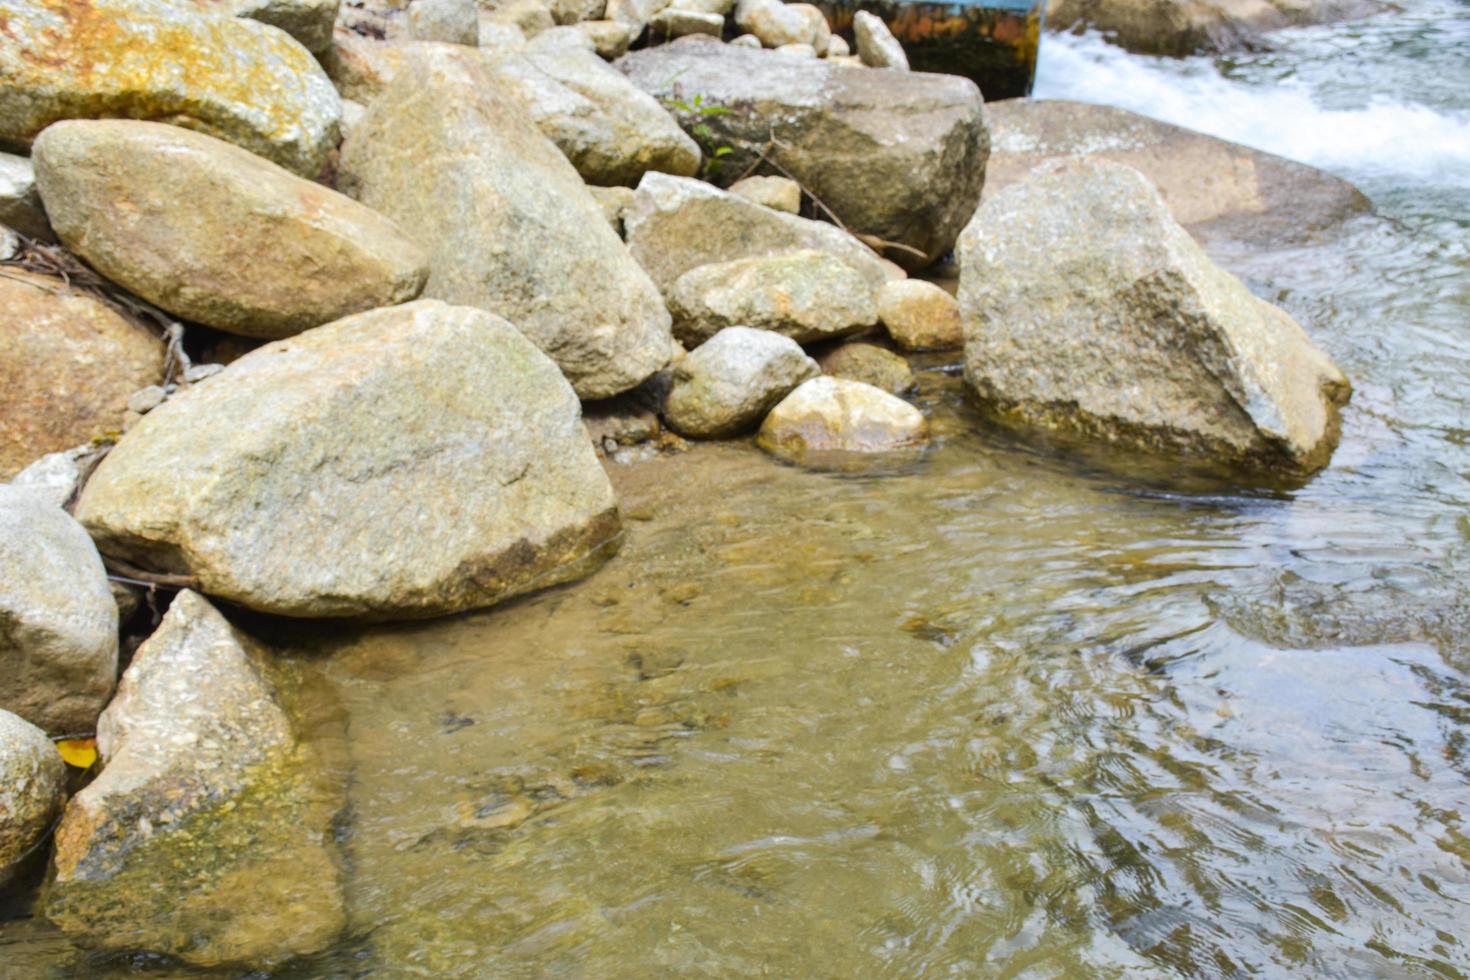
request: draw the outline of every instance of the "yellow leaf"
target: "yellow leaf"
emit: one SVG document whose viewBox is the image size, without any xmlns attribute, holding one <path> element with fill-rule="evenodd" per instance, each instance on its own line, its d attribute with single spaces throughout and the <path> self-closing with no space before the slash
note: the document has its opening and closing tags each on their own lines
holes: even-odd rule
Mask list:
<svg viewBox="0 0 1470 980">
<path fill-rule="evenodd" d="M 97 760 L 96 738 L 61 739 L 56 744 L 61 756 L 68 765 L 83 770 L 90 768 Z"/>
</svg>

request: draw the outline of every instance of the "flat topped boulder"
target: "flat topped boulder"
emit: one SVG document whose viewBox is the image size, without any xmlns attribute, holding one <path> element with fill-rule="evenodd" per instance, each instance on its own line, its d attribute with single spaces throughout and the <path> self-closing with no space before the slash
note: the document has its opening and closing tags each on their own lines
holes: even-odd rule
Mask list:
<svg viewBox="0 0 1470 980">
<path fill-rule="evenodd" d="M 316 773 L 283 705 L 279 681 L 266 654 L 244 639 L 203 597 L 187 590 L 178 594 L 155 632 L 137 651 L 99 725 L 97 743 L 103 771 L 68 804 L 56 834 L 55 873 L 45 896 L 45 916 L 66 933 L 103 948 L 164 953 L 198 966 L 266 967 L 323 949 L 336 939 L 346 921 L 337 859 L 331 850 L 330 822 L 341 802 L 340 789 Z"/>
<path fill-rule="evenodd" d="M 317 176 L 337 141 L 342 102 L 329 79 L 308 51 L 283 32 L 255 21 L 202 14 L 192 7 L 159 0 L 13 0 L 6 5 L 0 53 L 0 142 L 27 145 L 50 123 L 64 119 L 113 117 L 164 120 L 226 139 L 304 176 Z"/>
<path fill-rule="evenodd" d="M 426 253 L 388 219 L 348 197 L 297 176 L 230 143 L 173 126 L 132 120 L 75 120 L 51 125 L 36 141 L 33 152 L 40 188 L 53 224 L 62 241 L 104 275 L 147 300 L 183 318 L 240 335 L 270 339 L 288 336 L 350 314 L 416 298 L 428 274 Z"/>
<path fill-rule="evenodd" d="M 1349 382 L 1287 314 L 1252 295 L 1243 283 L 1214 264 L 1172 216 L 1160 195 L 1140 172 L 1109 161 L 1083 158 L 1053 162 L 983 204 L 960 241 L 960 300 L 965 336 L 965 376 L 993 417 L 1006 424 L 1143 451 L 1195 457 L 1220 466 L 1298 477 L 1326 466 L 1339 437 L 1339 409 L 1350 396 Z"/>
<path fill-rule="evenodd" d="M 673 351 L 669 315 L 654 284 L 629 254 L 574 168 L 495 79 L 476 50 L 445 45 L 425 46 L 407 52 L 390 85 L 371 104 L 341 150 L 341 186 L 360 201 L 389 216 L 429 251 L 430 276 L 424 296 L 485 309 L 508 319 L 553 359 L 582 398 L 606 398 L 634 387 L 666 365 Z"/>
<path fill-rule="evenodd" d="M 719 175 L 730 181 L 749 171 L 764 153 L 831 209 L 848 228 L 887 249 L 886 256 L 910 268 L 923 267 L 948 252 L 979 200 L 989 148 L 981 94 L 969 79 L 928 73 L 855 71 L 817 59 L 788 57 L 774 52 L 718 44 L 677 44 L 631 52 L 616 63 L 636 85 L 663 101 L 680 98 L 690 109 L 675 109 L 675 115 L 689 132 L 707 126 L 711 145 L 732 147 L 722 159 Z M 698 110 L 690 101 L 696 92 L 701 97 Z"/>
<path fill-rule="evenodd" d="M 662 291 L 668 292 L 679 277 L 700 266 L 756 257 L 767 257 L 798 250 L 812 250 L 826 253 L 854 269 L 873 290 L 904 275 L 856 239 L 830 223 L 810 220 L 771 209 L 740 195 L 724 191 L 697 180 L 650 172 L 640 181 L 631 206 L 623 216 L 628 248 Z"/>
<path fill-rule="evenodd" d="M 1139 171 L 1157 187 L 1175 219 L 1198 238 L 1225 237 L 1242 241 L 1267 244 L 1296 241 L 1370 208 L 1369 200 L 1349 182 L 1315 168 L 1114 107 L 1063 101 L 1014 99 L 987 106 L 991 135 L 991 155 L 987 168 L 986 197 L 993 196 L 1023 178 L 1044 162 L 1061 157 L 1086 156 L 1122 163 Z"/>
<path fill-rule="evenodd" d="M 146 568 L 195 576 L 202 591 L 266 613 L 302 617 L 420 618 L 476 608 L 587 573 L 615 547 L 620 528 L 612 489 L 589 443 L 576 395 L 551 360 L 505 320 L 477 309 L 422 301 L 359 314 L 252 351 L 209 379 L 173 395 L 129 431 L 93 474 L 76 509 L 102 550 Z"/>
</svg>

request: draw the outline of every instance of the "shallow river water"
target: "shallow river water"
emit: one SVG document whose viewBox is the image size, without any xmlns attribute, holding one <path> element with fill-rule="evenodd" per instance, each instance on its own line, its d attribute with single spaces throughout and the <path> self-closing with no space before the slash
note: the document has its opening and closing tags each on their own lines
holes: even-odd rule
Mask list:
<svg viewBox="0 0 1470 980">
<path fill-rule="evenodd" d="M 1324 240 L 1267 255 L 1218 245 L 1217 257 L 1299 318 L 1356 385 L 1333 466 L 1299 490 L 1270 492 L 1183 481 L 1162 470 L 1060 456 L 983 432 L 943 359 L 926 364 L 919 401 L 937 427 L 933 452 L 901 475 L 833 477 L 782 466 L 743 442 L 612 468 L 628 524 L 622 553 L 590 579 L 474 616 L 394 628 L 297 634 L 282 647 L 319 680 L 350 801 L 340 820 L 352 935 L 336 950 L 278 972 L 280 977 L 732 977 L 1470 976 L 1470 100 L 1470 5 L 1435 3 L 1367 23 L 1287 33 L 1273 51 L 1227 61 L 1160 62 L 1125 55 L 1089 37 L 1047 39 L 1041 94 L 1122 103 L 1320 164 L 1360 183 L 1382 212 Z M 0 976 L 194 976 L 153 959 L 104 960 L 76 950 L 35 919 L 0 923 Z"/>
</svg>

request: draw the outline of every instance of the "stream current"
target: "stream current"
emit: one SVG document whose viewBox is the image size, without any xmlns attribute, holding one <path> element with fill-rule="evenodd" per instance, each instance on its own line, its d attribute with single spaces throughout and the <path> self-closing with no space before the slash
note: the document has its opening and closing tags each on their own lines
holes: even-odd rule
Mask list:
<svg viewBox="0 0 1470 980">
<path fill-rule="evenodd" d="M 623 552 L 590 579 L 475 615 L 375 630 L 308 629 L 280 642 L 318 689 L 349 801 L 339 821 L 351 934 L 337 949 L 279 971 L 278 977 L 1174 977 L 1458 977 L 1470 975 L 1470 5 L 1429 0 L 1365 22 L 1284 32 L 1261 54 L 1165 61 L 1128 55 L 1089 35 L 1046 38 L 1037 95 L 1119 104 L 1323 167 L 1358 183 L 1379 211 L 1311 243 L 1269 253 L 1214 244 L 1215 257 L 1297 318 L 1356 385 L 1332 466 L 1289 493 L 1184 482 L 1158 467 L 1089 464 L 985 432 L 942 358 L 927 363 L 918 401 L 935 422 L 934 451 L 899 476 L 831 476 L 780 465 L 745 442 L 697 446 L 689 453 L 610 467 L 628 524 Z M 200 976 L 154 958 L 109 959 L 77 949 L 35 917 L 0 923 L 0 976 Z"/>
</svg>

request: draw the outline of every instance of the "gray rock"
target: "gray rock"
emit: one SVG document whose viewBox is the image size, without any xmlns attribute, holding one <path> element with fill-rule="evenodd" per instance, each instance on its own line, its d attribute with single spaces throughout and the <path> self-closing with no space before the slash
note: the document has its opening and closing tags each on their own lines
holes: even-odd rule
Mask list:
<svg viewBox="0 0 1470 980">
<path fill-rule="evenodd" d="M 21 862 L 39 846 L 49 832 L 65 798 L 66 767 L 55 746 L 43 731 L 9 711 L 0 709 L 0 891 L 9 883 L 21 866 Z"/>
<path fill-rule="evenodd" d="M 107 702 L 116 681 L 118 646 L 117 615 L 101 559 L 87 532 L 45 493 L 0 484 L 0 625 L 0 707 L 55 735 L 89 733 Z"/>
<path fill-rule="evenodd" d="M 872 344 L 852 342 L 838 345 L 822 353 L 817 360 L 823 374 L 865 383 L 894 395 L 902 395 L 917 388 L 917 380 L 907 361 L 902 356 Z"/>
<path fill-rule="evenodd" d="M 791 214 L 799 214 L 801 205 L 801 186 L 794 181 L 781 176 L 751 176 L 738 181 L 729 187 L 730 192 L 748 199 L 769 208 Z"/>
<path fill-rule="evenodd" d="M 408 9 L 409 32 L 412 37 L 419 40 L 475 46 L 479 45 L 479 8 L 474 0 L 413 0 Z"/>
<path fill-rule="evenodd" d="M 521 27 L 516 24 L 494 19 L 494 15 L 480 9 L 478 16 L 478 43 L 480 48 L 490 54 L 495 55 L 511 53 L 524 49 L 529 40 Z"/>
<path fill-rule="evenodd" d="M 992 139 L 992 152 L 987 168 L 986 195 L 992 195 L 1018 181 L 1044 162 L 1061 157 L 1090 156 L 1125 164 L 1141 172 L 1156 185 L 1176 220 L 1199 239 L 1223 238 L 1265 244 L 1299 241 L 1370 208 L 1369 200 L 1349 182 L 1314 168 L 1110 106 L 1014 98 L 986 106 Z"/>
<path fill-rule="evenodd" d="M 774 49 L 775 53 L 780 55 L 808 59 L 814 59 L 818 57 L 816 49 L 810 44 L 802 43 L 782 45 Z"/>
<path fill-rule="evenodd" d="M 519 28 L 528 40 L 558 25 L 548 4 L 542 0 L 505 0 L 481 16 L 482 20 L 486 17 L 491 20 L 513 25 Z"/>
<path fill-rule="evenodd" d="M 701 163 L 701 150 L 659 102 L 636 87 L 592 50 L 586 36 L 572 28 L 557 28 L 579 41 L 575 47 L 569 44 L 541 47 L 539 36 L 529 49 L 494 62 L 492 70 L 504 91 L 518 100 L 540 130 L 558 146 L 588 184 L 634 186 L 646 171 L 659 171 L 684 176 L 695 174 Z"/>
<path fill-rule="evenodd" d="M 752 34 L 746 34 L 738 35 L 728 43 L 732 46 L 758 50 L 762 48 L 763 46 L 759 38 Z"/>
<path fill-rule="evenodd" d="M 697 34 L 702 34 L 719 38 L 723 32 L 725 19 L 722 15 L 669 7 L 651 17 L 648 27 L 652 37 L 658 40 L 667 40 Z"/>
<path fill-rule="evenodd" d="M 0 223 L 27 237 L 50 243 L 56 241 L 36 187 L 33 164 L 28 158 L 0 152 Z"/>
<path fill-rule="evenodd" d="M 129 397 L 127 405 L 129 410 L 140 414 L 145 414 L 164 402 L 167 396 L 165 389 L 158 385 L 151 385 L 139 390 Z"/>
<path fill-rule="evenodd" d="M 221 14 L 252 19 L 278 28 L 289 34 L 311 52 L 319 53 L 329 46 L 339 7 L 339 0 L 222 0 L 174 0 L 182 5 L 186 5 L 201 13 L 212 16 Z"/>
<path fill-rule="evenodd" d="M 771 408 L 799 384 L 821 373 L 816 362 L 806 355 L 795 341 L 767 331 L 741 326 L 726 327 L 674 365 L 672 385 L 664 406 L 664 415 L 671 427 L 683 435 L 698 438 L 719 438 L 734 435 L 755 426 Z"/>
<path fill-rule="evenodd" d="M 877 322 L 876 293 L 857 271 L 834 256 L 814 250 L 798 250 L 700 266 L 679 277 L 668 292 L 668 305 L 673 316 L 675 336 L 687 347 L 695 347 L 729 326 L 741 325 L 771 331 L 804 343 L 847 335 L 873 326 Z"/>
<path fill-rule="evenodd" d="M 201 14 L 164 0 L 88 0 L 84 16 L 65 16 L 71 8 L 42 0 L 10 0 L 6 12 L 8 42 L 0 46 L 0 142 L 28 145 L 47 125 L 62 119 L 112 117 L 163 119 L 224 139 L 307 177 L 318 175 L 337 141 L 341 98 L 310 53 L 282 31 L 255 21 Z"/>
<path fill-rule="evenodd" d="M 617 21 L 605 20 L 592 20 L 578 23 L 575 28 L 585 34 L 591 42 L 597 54 L 605 60 L 612 61 L 626 53 L 632 40 L 632 35 L 628 25 Z"/>
<path fill-rule="evenodd" d="M 719 171 L 731 180 L 757 166 L 763 153 L 830 208 L 848 229 L 881 247 L 888 243 L 889 257 L 909 268 L 923 267 L 948 251 L 979 201 L 989 145 L 980 90 L 966 78 L 915 72 L 855 72 L 822 60 L 790 58 L 726 45 L 672 45 L 631 52 L 616 63 L 636 85 L 663 101 L 677 91 L 701 94 L 701 105 L 729 110 L 714 115 L 676 109 L 674 115 L 685 128 L 709 127 L 707 145 L 730 146 Z"/>
<path fill-rule="evenodd" d="M 39 186 L 59 237 L 104 275 L 155 304 L 186 319 L 245 336 L 275 339 L 360 311 L 414 299 L 422 289 L 427 273 L 426 254 L 388 219 L 345 196 L 308 181 L 232 144 L 173 126 L 132 120 L 75 120 L 52 125 L 34 144 Z"/>
<path fill-rule="evenodd" d="M 605 18 L 625 24 L 628 28 L 631 36 L 635 39 L 641 34 L 651 18 L 657 13 L 669 5 L 669 0 L 608 0 L 605 10 Z"/>
<path fill-rule="evenodd" d="M 606 0 L 551 0 L 550 8 L 553 18 L 558 25 L 573 25 L 581 22 L 601 19 L 605 12 Z"/>
<path fill-rule="evenodd" d="M 89 446 L 81 446 L 68 450 L 46 454 L 16 474 L 10 482 L 11 486 L 30 491 L 58 508 L 64 508 L 72 501 L 95 462 L 95 456 L 101 451 Z"/>
<path fill-rule="evenodd" d="M 510 324 L 481 310 L 423 301 L 356 315 L 244 355 L 207 383 L 180 390 L 128 432 L 93 474 L 76 509 L 102 550 L 145 568 L 196 576 L 201 590 L 263 612 L 298 617 L 418 618 L 481 607 L 589 572 L 617 540 L 619 524 L 611 488 L 586 441 L 576 397 L 551 361 Z M 587 219 L 607 229 L 600 214 Z"/>
<path fill-rule="evenodd" d="M 1159 194 L 1139 172 L 1109 161 L 1081 158 L 1050 163 L 983 204 L 962 238 L 960 298 L 966 341 L 966 378 L 996 419 L 1021 428 L 1037 427 L 1138 450 L 1203 457 L 1212 463 L 1295 476 L 1326 466 L 1338 439 L 1339 409 L 1351 393 L 1347 380 L 1288 315 L 1252 295 L 1241 282 L 1212 263 L 1172 217 Z"/>
<path fill-rule="evenodd" d="M 507 318 L 553 358 L 582 398 L 604 398 L 634 387 L 667 363 L 671 352 L 670 319 L 656 288 L 628 253 L 573 167 L 476 60 L 435 50 L 411 56 L 341 152 L 341 184 L 358 199 L 384 213 L 430 249 L 430 277 L 424 296 L 487 309 Z M 440 107 L 431 114 L 421 110 L 427 97 Z"/>
<path fill-rule="evenodd" d="M 855 269 L 873 291 L 902 272 L 896 273 L 867 246 L 830 224 L 781 213 L 697 180 L 650 173 L 638 185 L 632 207 L 624 216 L 628 244 L 633 255 L 661 289 L 667 291 L 680 276 L 699 266 L 804 249 L 823 251 Z"/>
<path fill-rule="evenodd" d="M 56 834 L 55 875 L 45 898 L 45 915 L 66 933 L 103 948 L 160 952 L 201 967 L 265 968 L 330 946 L 346 923 L 339 873 L 328 826 L 341 797 L 314 778 L 311 762 L 281 704 L 279 683 L 265 654 L 243 639 L 206 600 L 187 589 L 177 596 L 153 636 L 138 649 L 97 729 L 102 773 L 70 802 Z"/>
<path fill-rule="evenodd" d="M 834 34 L 829 41 L 827 50 L 823 56 L 826 58 L 837 58 L 846 57 L 851 55 L 851 50 L 849 44 L 842 36 Z"/>
<path fill-rule="evenodd" d="M 762 424 L 757 441 L 759 446 L 779 458 L 805 465 L 822 465 L 827 454 L 888 454 L 921 446 L 928 441 L 928 424 L 922 413 L 907 402 L 868 384 L 824 375 L 804 382 L 774 408 Z"/>
<path fill-rule="evenodd" d="M 669 6 L 674 9 L 699 12 L 718 15 L 723 18 L 731 14 L 735 7 L 735 0 L 672 0 Z"/>
<path fill-rule="evenodd" d="M 589 186 L 588 190 L 601 208 L 611 227 L 621 236 L 623 232 L 623 216 L 633 202 L 634 191 L 627 187 L 607 187 Z"/>
<path fill-rule="evenodd" d="M 859 11 L 854 15 L 853 28 L 859 58 L 869 67 L 894 69 L 906 71 L 910 68 L 907 57 L 900 44 L 880 17 L 865 11 Z"/>
<path fill-rule="evenodd" d="M 9 261 L 21 252 L 21 240 L 13 230 L 0 224 L 0 261 Z"/>
<path fill-rule="evenodd" d="M 878 316 L 889 335 L 900 348 L 913 351 L 958 349 L 963 346 L 964 338 L 958 301 L 941 287 L 923 280 L 911 279 L 885 284 L 878 296 Z"/>
</svg>

